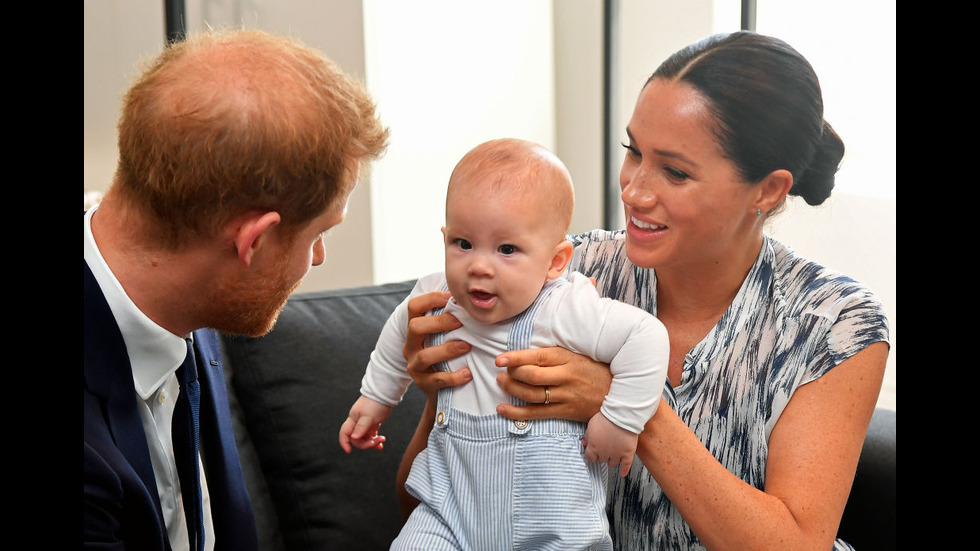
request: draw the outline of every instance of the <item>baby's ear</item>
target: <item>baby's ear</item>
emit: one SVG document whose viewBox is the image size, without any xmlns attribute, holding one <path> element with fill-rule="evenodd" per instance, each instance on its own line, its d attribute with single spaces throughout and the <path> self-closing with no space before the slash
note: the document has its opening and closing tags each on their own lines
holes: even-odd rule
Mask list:
<svg viewBox="0 0 980 551">
<path fill-rule="evenodd" d="M 554 255 L 547 276 L 548 279 L 553 279 L 561 276 L 571 261 L 574 247 L 570 241 L 564 240 L 555 247 Z"/>
</svg>

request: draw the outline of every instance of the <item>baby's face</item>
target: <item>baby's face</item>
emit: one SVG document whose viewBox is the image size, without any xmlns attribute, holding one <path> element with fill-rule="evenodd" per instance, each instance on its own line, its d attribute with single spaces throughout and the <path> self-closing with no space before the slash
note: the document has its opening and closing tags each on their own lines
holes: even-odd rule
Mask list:
<svg viewBox="0 0 980 551">
<path fill-rule="evenodd" d="M 494 323 L 512 318 L 530 306 L 546 281 L 556 250 L 554 217 L 545 212 L 546 202 L 523 196 L 511 196 L 504 192 L 497 193 L 480 187 L 473 193 L 454 193 L 447 205 L 447 224 L 443 229 L 446 251 L 446 275 L 453 298 L 475 319 L 484 323 Z"/>
</svg>

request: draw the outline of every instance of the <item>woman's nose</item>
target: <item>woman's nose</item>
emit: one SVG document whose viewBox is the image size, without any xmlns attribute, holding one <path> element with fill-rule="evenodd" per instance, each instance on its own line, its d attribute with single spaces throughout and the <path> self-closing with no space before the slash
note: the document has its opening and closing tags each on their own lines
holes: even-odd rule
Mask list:
<svg viewBox="0 0 980 551">
<path fill-rule="evenodd" d="M 621 174 L 621 199 L 626 205 L 645 206 L 651 206 L 656 202 L 655 185 L 655 178 L 651 177 L 650 173 L 641 167 L 627 174 Z"/>
</svg>

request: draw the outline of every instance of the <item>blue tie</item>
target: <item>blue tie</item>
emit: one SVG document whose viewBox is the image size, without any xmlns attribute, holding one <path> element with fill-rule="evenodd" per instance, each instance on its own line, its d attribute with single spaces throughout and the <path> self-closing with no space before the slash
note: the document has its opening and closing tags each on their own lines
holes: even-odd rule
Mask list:
<svg viewBox="0 0 980 551">
<path fill-rule="evenodd" d="M 181 486 L 190 543 L 192 550 L 204 551 L 204 531 L 202 497 L 200 481 L 199 448 L 200 384 L 198 380 L 196 360 L 192 339 L 186 339 L 187 353 L 183 364 L 177 371 L 180 390 L 174 412 L 172 426 L 175 459 Z"/>
</svg>

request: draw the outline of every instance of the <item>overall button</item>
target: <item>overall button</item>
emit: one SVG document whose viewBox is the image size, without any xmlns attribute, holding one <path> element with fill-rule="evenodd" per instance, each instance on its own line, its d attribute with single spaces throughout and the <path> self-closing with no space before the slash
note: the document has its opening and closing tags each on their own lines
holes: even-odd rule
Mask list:
<svg viewBox="0 0 980 551">
<path fill-rule="evenodd" d="M 514 421 L 514 424 L 517 429 L 522 430 L 526 429 L 530 424 L 530 420 L 516 420 L 518 421 Z"/>
<path fill-rule="evenodd" d="M 441 412 L 438 412 L 436 421 L 438 425 L 443 425 L 445 420 L 445 416 L 444 412 L 439 411 Z"/>
</svg>

